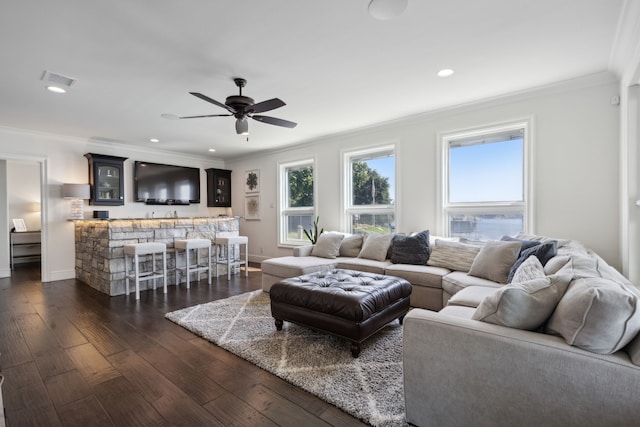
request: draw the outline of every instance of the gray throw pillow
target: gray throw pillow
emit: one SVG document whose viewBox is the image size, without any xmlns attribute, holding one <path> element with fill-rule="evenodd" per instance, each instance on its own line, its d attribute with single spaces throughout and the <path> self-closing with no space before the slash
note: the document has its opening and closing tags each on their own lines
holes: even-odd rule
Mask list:
<svg viewBox="0 0 640 427">
<path fill-rule="evenodd" d="M 469 271 L 470 275 L 490 280 L 499 283 L 506 284 L 508 279 L 509 273 L 520 252 L 521 244 L 519 241 L 512 242 L 500 241 L 487 241 L 481 249 L 473 262 Z"/>
<path fill-rule="evenodd" d="M 562 336 L 568 344 L 599 354 L 612 354 L 625 346 L 640 332 L 640 296 L 639 291 L 617 282 L 602 278 L 594 277 L 574 279 L 547 324 L 546 333 Z"/>
<path fill-rule="evenodd" d="M 520 283 L 513 283 L 500 288 L 493 294 L 484 299 L 473 314 L 472 319 L 523 330 L 536 330 L 541 327 L 553 312 L 566 290 L 571 279 L 569 275 L 557 275 L 553 276 L 547 276 Z"/>
<path fill-rule="evenodd" d="M 391 246 L 391 255 L 390 259 L 393 264 L 401 264 L 426 265 L 430 255 L 429 238 L 429 230 L 425 230 L 409 236 L 403 235 L 394 235 Z"/>
<path fill-rule="evenodd" d="M 363 242 L 363 235 L 348 235 L 342 240 L 339 251 L 339 255 L 343 257 L 357 257 L 361 250 Z"/>
<path fill-rule="evenodd" d="M 311 255 L 319 257 L 334 259 L 338 256 L 339 252 L 340 245 L 344 237 L 344 235 L 340 233 L 321 233 L 312 250 Z"/>
<path fill-rule="evenodd" d="M 364 240 L 362 248 L 357 258 L 362 258 L 383 261 L 387 260 L 387 254 L 394 234 L 366 234 Z"/>
</svg>

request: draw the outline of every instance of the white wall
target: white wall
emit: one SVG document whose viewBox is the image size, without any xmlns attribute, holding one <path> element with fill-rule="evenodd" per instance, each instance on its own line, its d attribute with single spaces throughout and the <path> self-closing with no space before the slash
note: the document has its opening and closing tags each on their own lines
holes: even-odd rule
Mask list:
<svg viewBox="0 0 640 427">
<path fill-rule="evenodd" d="M 24 219 L 28 231 L 41 230 L 40 191 L 40 166 L 38 162 L 32 161 L 7 161 L 7 179 L 8 185 L 7 196 L 9 212 L 9 220 L 17 218 Z"/>
<path fill-rule="evenodd" d="M 116 207 L 89 206 L 85 204 L 85 216 L 90 219 L 93 210 L 110 210 L 110 218 L 125 218 L 146 217 L 152 212 L 156 212 L 156 217 L 168 216 L 177 210 L 179 217 L 214 216 L 225 213 L 224 208 L 206 208 L 206 177 L 205 168 L 215 167 L 220 168 L 225 166 L 223 161 L 164 152 L 156 149 L 139 149 L 116 144 L 103 144 L 60 135 L 45 134 L 7 128 L 0 128 L 0 159 L 35 162 L 44 170 L 44 183 L 42 208 L 43 230 L 43 266 L 42 275 L 43 281 L 52 281 L 66 279 L 75 277 L 75 269 L 74 230 L 73 223 L 67 220 L 70 210 L 69 201 L 62 198 L 62 183 L 88 183 L 88 161 L 83 155 L 88 152 L 126 157 L 124 176 L 125 182 L 125 205 Z M 201 203 L 188 206 L 150 206 L 133 202 L 133 164 L 135 160 L 163 163 L 201 168 Z"/>
<path fill-rule="evenodd" d="M 244 187 L 242 182 L 245 170 L 260 169 L 262 210 L 260 221 L 241 221 L 241 233 L 249 237 L 250 257 L 256 261 L 269 257 L 291 255 L 291 249 L 277 247 L 277 162 L 315 157 L 318 194 L 317 213 L 325 230 L 339 230 L 341 209 L 340 164 L 342 150 L 393 143 L 397 146 L 397 193 L 398 207 L 397 230 L 403 232 L 429 229 L 435 234 L 442 234 L 438 207 L 440 158 L 438 134 L 525 118 L 533 118 L 531 151 L 533 156 L 532 178 L 534 215 L 532 232 L 555 237 L 577 239 L 595 250 L 616 268 L 620 268 L 619 141 L 619 108 L 611 103 L 611 97 L 618 94 L 618 82 L 611 74 L 602 73 L 522 93 L 414 117 L 365 129 L 319 139 L 298 147 L 226 161 L 227 168 L 232 170 L 234 214 L 243 214 Z"/>
<path fill-rule="evenodd" d="M 9 234 L 8 215 L 7 190 L 8 185 L 7 182 L 7 160 L 0 160 L 0 278 L 4 277 L 8 277 L 11 275 L 10 264 Z"/>
</svg>

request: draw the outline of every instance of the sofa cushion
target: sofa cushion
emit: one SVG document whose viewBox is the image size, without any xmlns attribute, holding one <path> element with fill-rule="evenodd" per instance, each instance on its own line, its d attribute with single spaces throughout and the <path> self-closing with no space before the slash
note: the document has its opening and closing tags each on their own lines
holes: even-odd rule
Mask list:
<svg viewBox="0 0 640 427">
<path fill-rule="evenodd" d="M 520 264 L 513 277 L 513 282 L 519 283 L 538 278 L 541 278 L 546 276 L 543 266 L 540 261 L 535 255 L 530 255 L 524 262 Z"/>
<path fill-rule="evenodd" d="M 502 241 L 487 241 L 483 246 L 475 258 L 469 270 L 469 274 L 474 276 L 483 278 L 504 284 L 507 283 L 509 272 L 520 252 L 521 242 L 517 241 L 512 242 Z"/>
<path fill-rule="evenodd" d="M 476 256 L 482 247 L 476 245 L 444 240 L 436 239 L 435 244 L 431 249 L 431 253 L 427 262 L 427 265 L 446 268 L 453 271 L 459 271 L 468 272 Z"/>
<path fill-rule="evenodd" d="M 550 259 L 544 266 L 544 271 L 546 275 L 551 275 L 555 274 L 562 268 L 570 261 L 570 256 L 566 255 L 557 255 Z"/>
<path fill-rule="evenodd" d="M 518 329 L 533 330 L 540 328 L 553 312 L 566 290 L 571 279 L 569 275 L 555 275 L 535 279 L 525 282 L 506 285 L 484 299 L 474 312 L 473 319 Z"/>
<path fill-rule="evenodd" d="M 288 256 L 286 257 L 270 258 L 261 263 L 262 272 L 270 275 L 284 278 L 288 278 L 311 273 L 328 269 L 335 268 L 337 261 L 333 259 L 322 258 L 309 256 L 305 257 Z"/>
<path fill-rule="evenodd" d="M 546 329 L 548 333 L 562 336 L 568 344 L 599 354 L 611 354 L 622 348 L 630 342 L 640 330 L 640 308 L 638 291 L 619 283 L 602 278 L 592 277 L 573 280 L 566 293 L 559 303 L 549 321 Z"/>
<path fill-rule="evenodd" d="M 363 240 L 363 235 L 348 235 L 344 237 L 341 243 L 339 251 L 339 256 L 344 257 L 357 257 L 360 252 L 362 248 Z"/>
<path fill-rule="evenodd" d="M 387 254 L 389 250 L 393 236 L 393 234 L 377 234 L 369 233 L 365 235 L 362 248 L 357 258 L 373 259 L 371 260 L 383 261 L 387 258 Z"/>
<path fill-rule="evenodd" d="M 359 271 L 375 273 L 380 274 L 384 274 L 385 270 L 392 263 L 388 260 L 381 261 L 363 258 L 340 257 L 336 259 L 337 263 L 337 268 L 355 270 Z"/>
<path fill-rule="evenodd" d="M 449 299 L 447 305 L 455 305 L 475 308 L 479 306 L 484 299 L 484 298 L 497 292 L 497 288 L 481 286 L 470 286 L 458 292 Z"/>
<path fill-rule="evenodd" d="M 442 289 L 450 295 L 454 295 L 463 289 L 470 286 L 482 286 L 492 288 L 497 288 L 503 286 L 493 281 L 469 275 L 463 272 L 455 271 L 448 274 L 442 278 Z"/>
<path fill-rule="evenodd" d="M 409 236 L 403 235 L 394 235 L 391 245 L 391 262 L 395 264 L 403 264 L 426 265 L 428 259 L 431 251 L 429 245 L 429 230 L 425 230 Z"/>
<path fill-rule="evenodd" d="M 508 282 L 513 281 L 513 277 L 517 269 L 526 259 L 532 255 L 536 256 L 540 261 L 543 267 L 551 258 L 557 255 L 557 241 L 553 240 L 549 240 L 537 245 L 521 250 L 520 255 L 511 268 L 509 273 Z"/>
<path fill-rule="evenodd" d="M 324 258 L 334 259 L 338 256 L 341 242 L 344 238 L 344 234 L 338 233 L 322 233 L 318 238 L 312 250 L 311 255 Z"/>
<path fill-rule="evenodd" d="M 423 265 L 401 264 L 391 264 L 386 267 L 384 274 L 403 278 L 414 285 L 420 285 L 442 289 L 442 277 L 450 273 L 450 270 L 439 267 L 434 267 Z"/>
</svg>

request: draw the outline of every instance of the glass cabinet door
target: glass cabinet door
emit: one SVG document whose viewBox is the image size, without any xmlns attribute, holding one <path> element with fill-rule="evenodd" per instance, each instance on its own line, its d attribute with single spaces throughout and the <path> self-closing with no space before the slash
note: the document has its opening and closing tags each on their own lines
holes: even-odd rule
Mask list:
<svg viewBox="0 0 640 427">
<path fill-rule="evenodd" d="M 84 155 L 89 160 L 89 180 L 91 187 L 91 199 L 90 201 L 92 205 L 112 206 L 124 205 L 124 197 L 123 166 L 126 158 L 88 153 Z"/>
<path fill-rule="evenodd" d="M 207 174 L 207 207 L 231 207 L 231 170 L 216 169 L 212 168 L 205 170 Z"/>
<path fill-rule="evenodd" d="M 95 196 L 96 200 L 106 201 L 119 200 L 121 195 L 119 186 L 120 176 L 119 168 L 109 165 L 97 165 L 97 171 L 96 194 Z"/>
</svg>

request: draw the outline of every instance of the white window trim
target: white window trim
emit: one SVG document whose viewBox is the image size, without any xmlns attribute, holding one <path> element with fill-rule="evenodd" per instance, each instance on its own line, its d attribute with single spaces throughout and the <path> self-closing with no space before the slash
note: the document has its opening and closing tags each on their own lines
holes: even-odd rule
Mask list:
<svg viewBox="0 0 640 427">
<path fill-rule="evenodd" d="M 456 212 L 458 208 L 462 211 L 467 212 L 472 211 L 476 213 L 493 210 L 498 207 L 506 211 L 523 209 L 523 223 L 525 232 L 534 233 L 534 201 L 532 196 L 533 192 L 533 149 L 533 116 L 463 130 L 453 131 L 438 134 L 438 153 L 440 160 L 438 178 L 439 182 L 438 189 L 438 208 L 437 212 L 438 234 L 444 236 L 448 234 L 448 212 Z M 495 202 L 490 204 L 482 203 L 460 203 L 448 204 L 449 142 L 453 140 L 507 131 L 523 128 L 523 202 Z"/>
<path fill-rule="evenodd" d="M 294 247 L 308 245 L 309 241 L 296 239 L 292 240 L 287 238 L 287 228 L 284 219 L 284 215 L 299 215 L 310 214 L 315 218 L 317 215 L 317 181 L 316 177 L 317 171 L 317 160 L 315 156 L 314 157 L 306 158 L 292 161 L 278 162 L 278 189 L 277 193 L 278 205 L 278 231 L 278 247 Z M 290 208 L 286 206 L 287 198 L 285 195 L 288 190 L 288 184 L 284 174 L 287 169 L 298 166 L 307 166 L 310 165 L 313 167 L 313 190 L 314 194 L 312 207 Z"/>
<path fill-rule="evenodd" d="M 398 220 L 398 199 L 399 195 L 398 188 L 398 155 L 395 143 L 391 143 L 350 150 L 341 150 L 342 167 L 341 182 L 341 222 L 342 230 L 346 231 L 350 229 L 350 216 L 353 214 L 374 212 L 378 214 L 393 213 L 397 231 L 399 225 Z M 395 203 L 390 205 L 380 205 L 356 207 L 349 204 L 352 193 L 351 158 L 361 156 L 378 153 L 384 151 L 392 151 L 394 158 L 394 178 L 395 184 L 394 193 L 396 197 Z"/>
</svg>

